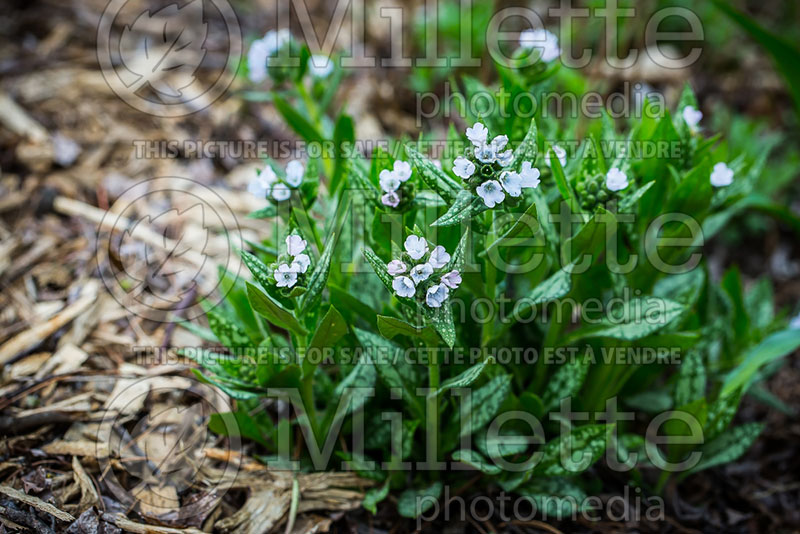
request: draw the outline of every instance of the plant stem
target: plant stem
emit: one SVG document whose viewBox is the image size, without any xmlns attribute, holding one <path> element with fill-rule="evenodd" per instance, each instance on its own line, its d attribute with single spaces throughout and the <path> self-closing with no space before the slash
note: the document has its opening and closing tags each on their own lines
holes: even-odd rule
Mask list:
<svg viewBox="0 0 800 534">
<path fill-rule="evenodd" d="M 486 274 L 486 292 L 492 307 L 489 317 L 482 325 L 481 345 L 485 347 L 490 339 L 491 341 L 494 328 L 496 312 L 496 304 L 494 300 L 496 297 L 496 288 L 497 270 L 487 253 L 484 263 Z M 485 213 L 485 217 L 488 227 L 484 245 L 484 249 L 488 250 L 494 242 L 496 238 L 494 226 L 494 221 L 495 213 L 493 209 Z"/>
<path fill-rule="evenodd" d="M 303 377 L 301 384 L 301 397 L 308 420 L 310 429 L 315 439 L 319 439 L 319 433 L 313 388 L 313 375 Z"/>
<path fill-rule="evenodd" d="M 435 462 L 438 458 L 439 436 L 439 405 L 438 396 L 436 393 L 440 385 L 440 372 L 438 358 L 436 348 L 428 346 L 433 349 L 429 352 L 428 372 L 429 378 L 428 382 L 429 392 L 426 398 L 426 416 L 429 420 L 429 432 L 427 433 L 429 440 L 433 437 L 433 443 L 429 441 L 428 446 L 433 449 L 428 451 L 434 454 L 428 454 L 429 458 L 433 457 Z"/>
</svg>

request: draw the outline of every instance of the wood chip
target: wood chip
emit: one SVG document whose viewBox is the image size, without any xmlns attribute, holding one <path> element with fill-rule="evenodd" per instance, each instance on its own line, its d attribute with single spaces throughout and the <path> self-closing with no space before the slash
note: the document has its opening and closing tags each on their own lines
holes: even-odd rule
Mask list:
<svg viewBox="0 0 800 534">
<path fill-rule="evenodd" d="M 51 504 L 45 502 L 37 497 L 28 495 L 20 491 L 5 485 L 0 485 L 0 492 L 13 500 L 32 506 L 38 510 L 49 514 L 62 521 L 72 522 L 76 519 L 72 515 L 57 508 Z"/>
</svg>

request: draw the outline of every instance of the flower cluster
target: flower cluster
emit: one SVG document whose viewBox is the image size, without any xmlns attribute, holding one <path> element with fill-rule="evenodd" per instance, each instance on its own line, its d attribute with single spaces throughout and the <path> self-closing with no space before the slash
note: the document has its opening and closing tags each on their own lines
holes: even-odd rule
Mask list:
<svg viewBox="0 0 800 534">
<path fill-rule="evenodd" d="M 412 169 L 408 162 L 398 160 L 394 162 L 392 170 L 385 169 L 380 172 L 379 177 L 379 185 L 384 194 L 381 197 L 381 203 L 386 206 L 393 208 L 398 208 L 402 200 L 411 198 L 411 185 L 406 185 L 412 174 Z"/>
<path fill-rule="evenodd" d="M 392 284 L 393 289 L 398 296 L 408 298 L 416 298 L 424 301 L 426 305 L 432 308 L 440 308 L 448 298 L 450 291 L 456 289 L 462 282 L 460 271 L 454 270 L 444 273 L 440 272 L 451 260 L 450 254 L 441 246 L 436 246 L 433 250 L 429 250 L 428 242 L 423 238 L 415 235 L 409 235 L 404 243 L 405 252 L 401 260 L 392 260 L 387 266 L 387 270 L 394 278 Z"/>
<path fill-rule="evenodd" d="M 466 134 L 472 145 L 466 151 L 465 156 L 459 156 L 454 162 L 453 173 L 464 180 L 469 188 L 482 198 L 487 208 L 492 208 L 505 200 L 506 194 L 515 198 L 521 196 L 523 188 L 537 188 L 540 182 L 540 171 L 532 166 L 532 162 L 523 162 L 518 172 L 509 168 L 514 162 L 513 150 L 507 148 L 508 137 L 504 135 L 497 136 L 489 142 L 488 137 L 488 128 L 479 122 L 466 129 Z"/>
<path fill-rule="evenodd" d="M 581 208 L 587 211 L 592 211 L 599 206 L 605 206 L 606 202 L 614 199 L 617 193 L 625 189 L 630 185 L 626 173 L 615 167 L 608 170 L 604 178 L 602 175 L 598 175 L 587 177 L 583 175 L 579 177 L 575 186 L 575 190 L 580 200 Z"/>
<path fill-rule="evenodd" d="M 271 198 L 276 201 L 280 202 L 290 198 L 292 189 L 297 189 L 302 183 L 305 171 L 302 163 L 297 160 L 292 160 L 287 164 L 284 178 L 279 178 L 273 169 L 268 164 L 263 170 L 259 172 L 255 179 L 251 181 L 248 187 L 248 191 L 259 198 Z"/>
<path fill-rule="evenodd" d="M 311 263 L 310 257 L 303 252 L 307 246 L 307 242 L 301 237 L 297 235 L 288 235 L 285 241 L 287 252 L 278 257 L 277 267 L 273 267 L 273 277 L 278 288 L 293 288 L 297 283 L 299 277 L 306 273 Z"/>
<path fill-rule="evenodd" d="M 251 81 L 255 83 L 263 82 L 267 77 L 267 65 L 269 58 L 275 56 L 282 48 L 290 43 L 292 37 L 288 29 L 282 29 L 277 31 L 273 30 L 268 31 L 262 38 L 252 42 L 247 58 L 248 74 Z"/>
<path fill-rule="evenodd" d="M 549 30 L 541 29 L 532 29 L 526 30 L 520 33 L 519 40 L 520 48 L 528 50 L 531 49 L 536 49 L 540 51 L 540 59 L 546 63 L 548 63 L 560 57 L 561 52 L 558 41 L 558 37 Z"/>
</svg>

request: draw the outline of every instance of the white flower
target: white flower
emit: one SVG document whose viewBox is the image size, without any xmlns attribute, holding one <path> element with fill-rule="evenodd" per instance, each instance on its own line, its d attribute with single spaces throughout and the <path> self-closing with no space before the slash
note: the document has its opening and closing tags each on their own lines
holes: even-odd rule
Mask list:
<svg viewBox="0 0 800 534">
<path fill-rule="evenodd" d="M 551 149 L 552 149 L 563 168 L 566 164 L 567 160 L 566 155 L 566 150 L 557 145 L 552 145 Z M 548 149 L 545 155 L 545 162 L 548 167 L 552 167 L 551 162 L 551 153 Z"/>
<path fill-rule="evenodd" d="M 442 168 L 442 164 L 440 160 L 433 160 L 433 164 L 439 169 L 441 170 Z"/>
<path fill-rule="evenodd" d="M 461 274 L 457 270 L 453 270 L 442 276 L 441 281 L 444 285 L 451 289 L 455 289 L 461 284 L 462 280 Z"/>
<path fill-rule="evenodd" d="M 388 192 L 381 196 L 381 203 L 386 206 L 393 208 L 395 208 L 399 205 L 400 201 L 399 195 L 395 192 Z"/>
<path fill-rule="evenodd" d="M 287 264 L 281 264 L 275 272 L 273 272 L 277 287 L 293 287 L 297 281 L 297 271 Z"/>
<path fill-rule="evenodd" d="M 513 150 L 509 149 L 502 152 L 496 154 L 496 160 L 501 166 L 506 167 L 510 165 L 513 161 Z"/>
<path fill-rule="evenodd" d="M 255 83 L 263 82 L 267 76 L 267 58 L 269 55 L 269 47 L 265 41 L 258 39 L 252 43 L 247 55 L 248 75 L 249 79 Z"/>
<path fill-rule="evenodd" d="M 508 142 L 508 137 L 505 135 L 496 136 L 492 141 L 491 144 L 495 152 L 496 153 L 500 153 L 506 146 Z"/>
<path fill-rule="evenodd" d="M 286 237 L 285 242 L 287 248 L 287 252 L 290 256 L 294 257 L 301 253 L 306 249 L 307 245 L 307 241 L 302 238 L 301 236 L 293 234 Z"/>
<path fill-rule="evenodd" d="M 698 125 L 700 121 L 703 117 L 703 113 L 699 110 L 692 106 L 686 106 L 682 112 L 682 117 L 684 121 L 689 127 L 691 131 L 696 131 Z"/>
<path fill-rule="evenodd" d="M 495 152 L 493 145 L 489 144 L 484 144 L 479 146 L 475 147 L 474 152 L 476 159 L 483 163 L 488 164 L 494 163 L 497 158 L 496 150 Z"/>
<path fill-rule="evenodd" d="M 545 62 L 549 62 L 557 59 L 560 55 L 561 51 L 558 44 L 558 37 L 550 31 L 543 29 L 531 29 L 521 32 L 519 40 L 520 46 L 524 48 L 537 49 L 541 52 L 541 59 Z"/>
<path fill-rule="evenodd" d="M 269 57 L 274 55 L 285 45 L 291 41 L 291 32 L 285 28 L 276 31 L 274 30 L 268 31 L 261 40 L 264 42 L 267 48 L 267 56 Z"/>
<path fill-rule="evenodd" d="M 250 183 L 248 186 L 248 192 L 259 198 L 266 198 L 270 191 L 273 185 L 278 179 L 276 174 L 270 166 L 266 166 Z"/>
<path fill-rule="evenodd" d="M 404 246 L 406 251 L 412 259 L 417 260 L 421 259 L 428 251 L 428 243 L 424 238 L 414 235 L 409 235 L 404 242 Z"/>
<path fill-rule="evenodd" d="M 387 270 L 390 275 L 395 276 L 406 272 L 407 268 L 406 264 L 399 260 L 391 260 L 387 265 Z"/>
<path fill-rule="evenodd" d="M 308 269 L 310 265 L 310 257 L 306 254 L 297 254 L 294 258 L 291 264 L 292 269 L 299 273 L 305 273 Z"/>
<path fill-rule="evenodd" d="M 505 195 L 501 186 L 500 183 L 495 180 L 490 180 L 480 185 L 476 190 L 479 196 L 483 199 L 485 204 L 488 208 L 492 208 L 496 205 L 500 203 L 505 199 Z"/>
<path fill-rule="evenodd" d="M 731 185 L 733 181 L 734 172 L 725 163 L 721 162 L 714 165 L 710 178 L 711 185 L 715 187 L 723 187 Z"/>
<path fill-rule="evenodd" d="M 428 263 L 422 263 L 412 268 L 410 272 L 410 276 L 416 285 L 428 279 L 433 273 L 433 267 Z"/>
<path fill-rule="evenodd" d="M 297 160 L 292 160 L 287 164 L 286 169 L 286 183 L 290 186 L 294 188 L 298 187 L 302 183 L 304 172 L 304 168 L 301 162 Z"/>
<path fill-rule="evenodd" d="M 288 29 L 283 29 L 279 31 L 272 30 L 268 32 L 260 39 L 253 42 L 248 53 L 247 63 L 248 65 L 248 75 L 251 81 L 255 83 L 259 83 L 265 80 L 267 76 L 267 68 L 268 58 L 273 55 L 291 40 L 291 34 Z"/>
<path fill-rule="evenodd" d="M 437 308 L 441 307 L 448 297 L 449 291 L 447 287 L 443 284 L 437 284 L 427 289 L 426 296 L 426 302 L 429 307 Z"/>
<path fill-rule="evenodd" d="M 606 180 L 606 187 L 612 191 L 619 191 L 625 189 L 629 184 L 626 174 L 615 167 L 607 171 Z"/>
<path fill-rule="evenodd" d="M 308 61 L 308 66 L 310 74 L 314 77 L 322 79 L 327 78 L 332 73 L 334 66 L 332 60 L 326 56 L 318 54 L 313 54 Z"/>
<path fill-rule="evenodd" d="M 789 324 L 789 328 L 794 329 L 800 329 L 800 314 L 799 314 L 793 318 L 790 322 Z"/>
<path fill-rule="evenodd" d="M 504 190 L 512 197 L 518 197 L 521 195 L 522 181 L 522 177 L 517 173 L 513 171 L 504 171 L 500 177 L 500 182 Z"/>
<path fill-rule="evenodd" d="M 435 247 L 431 253 L 428 263 L 435 269 L 442 268 L 450 261 L 451 257 L 444 247 L 439 245 Z"/>
<path fill-rule="evenodd" d="M 400 276 L 393 279 L 392 286 L 398 296 L 403 297 L 413 297 L 415 293 L 416 289 L 413 281 L 408 277 L 404 276 Z"/>
<path fill-rule="evenodd" d="M 533 167 L 531 163 L 526 161 L 527 162 L 523 162 L 519 173 L 522 179 L 522 188 L 537 188 L 540 183 L 540 171 L 536 168 Z"/>
<path fill-rule="evenodd" d="M 405 182 L 411 177 L 412 173 L 411 165 L 407 162 L 398 160 L 394 162 L 393 171 L 395 175 L 401 182 Z"/>
<path fill-rule="evenodd" d="M 463 156 L 459 156 L 454 162 L 453 169 L 454 174 L 459 177 L 465 180 L 470 178 L 474 174 L 476 167 L 474 163 Z"/>
<path fill-rule="evenodd" d="M 396 191 L 400 186 L 402 182 L 394 172 L 386 169 L 385 169 L 380 172 L 379 177 L 379 184 L 382 190 L 388 193 Z"/>
<path fill-rule="evenodd" d="M 488 128 L 484 125 L 478 122 L 476 122 L 473 126 L 466 129 L 466 134 L 468 139 L 477 147 L 485 144 L 488 136 Z"/>
<path fill-rule="evenodd" d="M 286 184 L 282 183 L 276 183 L 272 188 L 271 193 L 273 198 L 277 201 L 283 201 L 288 199 L 291 195 L 291 190 Z"/>
</svg>

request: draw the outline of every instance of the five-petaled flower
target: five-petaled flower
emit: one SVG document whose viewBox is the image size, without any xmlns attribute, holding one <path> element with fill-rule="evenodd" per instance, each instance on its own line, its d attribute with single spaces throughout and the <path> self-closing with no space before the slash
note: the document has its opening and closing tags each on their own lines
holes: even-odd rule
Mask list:
<svg viewBox="0 0 800 534">
<path fill-rule="evenodd" d="M 412 259 L 417 260 L 421 259 L 428 251 L 428 243 L 424 238 L 414 235 L 409 235 L 406 239 L 404 243 L 405 250 Z"/>
<path fill-rule="evenodd" d="M 686 106 L 682 112 L 682 117 L 684 121 L 692 132 L 697 131 L 699 123 L 703 117 L 703 113 L 699 110 L 692 106 Z"/>
<path fill-rule="evenodd" d="M 505 198 L 505 194 L 499 182 L 495 180 L 490 180 L 480 185 L 476 190 L 477 194 L 484 200 L 485 205 L 489 208 L 493 208 L 498 204 L 503 202 Z"/>
<path fill-rule="evenodd" d="M 733 170 L 728 167 L 726 163 L 720 162 L 714 165 L 710 178 L 711 185 L 715 187 L 723 187 L 731 185 L 733 181 L 734 174 Z"/>
<path fill-rule="evenodd" d="M 611 191 L 619 191 L 628 187 L 629 183 L 626 174 L 619 169 L 615 167 L 609 170 L 606 175 L 606 187 Z"/>
</svg>

